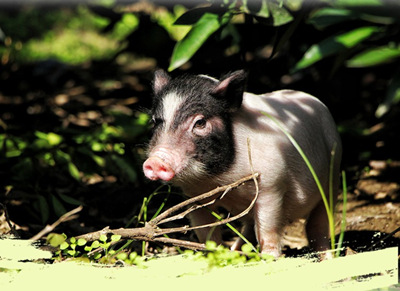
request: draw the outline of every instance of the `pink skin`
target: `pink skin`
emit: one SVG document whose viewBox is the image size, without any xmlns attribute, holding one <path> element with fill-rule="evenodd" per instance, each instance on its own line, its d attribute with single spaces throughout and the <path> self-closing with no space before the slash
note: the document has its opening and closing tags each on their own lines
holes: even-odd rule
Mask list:
<svg viewBox="0 0 400 291">
<path fill-rule="evenodd" d="M 169 165 L 159 158 L 157 157 L 152 157 L 148 159 L 147 159 L 143 167 L 144 172 L 147 178 L 151 180 L 156 180 L 160 179 L 165 181 L 169 181 L 175 176 L 175 172 L 174 171 Z"/>
<path fill-rule="evenodd" d="M 174 178 L 176 172 L 179 168 L 178 166 L 182 164 L 182 161 L 179 160 L 180 156 L 177 151 L 176 151 L 166 146 L 161 145 L 153 149 L 150 156 L 143 165 L 143 170 L 147 178 L 151 180 L 156 180 L 160 179 L 165 181 L 169 181 Z"/>
</svg>

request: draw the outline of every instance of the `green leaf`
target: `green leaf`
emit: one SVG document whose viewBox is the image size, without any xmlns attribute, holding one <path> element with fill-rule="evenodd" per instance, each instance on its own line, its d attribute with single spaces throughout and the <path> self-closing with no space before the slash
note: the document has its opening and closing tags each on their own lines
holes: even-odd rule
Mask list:
<svg viewBox="0 0 400 291">
<path fill-rule="evenodd" d="M 52 147 L 57 145 L 61 143 L 63 139 L 61 136 L 52 132 L 46 133 L 38 131 L 36 131 L 35 134 L 38 138 L 42 139 L 47 141 L 48 145 Z"/>
<path fill-rule="evenodd" d="M 65 242 L 66 239 L 64 235 L 55 233 L 51 233 L 47 236 L 46 240 L 51 246 L 56 247 L 60 246 L 61 244 Z"/>
<path fill-rule="evenodd" d="M 193 25 L 198 22 L 205 13 L 210 13 L 211 11 L 209 6 L 207 7 L 201 7 L 192 9 L 188 11 L 179 17 L 174 23 L 174 25 Z"/>
<path fill-rule="evenodd" d="M 78 238 L 77 245 L 80 246 L 84 246 L 87 242 L 85 239 L 81 238 L 79 240 Z"/>
<path fill-rule="evenodd" d="M 134 168 L 125 160 L 118 156 L 113 154 L 112 156 L 111 154 L 111 158 L 115 163 L 121 171 L 123 174 L 127 176 L 129 181 L 132 182 L 136 182 L 137 180 L 137 174 Z"/>
<path fill-rule="evenodd" d="M 270 15 L 268 7 L 268 3 L 267 0 L 262 0 L 262 4 L 260 9 L 256 15 L 260 17 L 268 18 Z"/>
<path fill-rule="evenodd" d="M 70 174 L 75 180 L 80 181 L 80 173 L 78 169 L 74 163 L 70 162 L 68 164 L 68 170 Z"/>
<path fill-rule="evenodd" d="M 60 248 L 62 250 L 64 250 L 68 248 L 69 246 L 69 244 L 68 243 L 64 241 L 65 242 L 61 243 Z"/>
<path fill-rule="evenodd" d="M 327 7 L 329 8 L 323 8 L 319 10 L 318 10 L 313 14 L 312 15 L 308 21 L 310 23 L 316 27 L 318 29 L 323 29 L 329 26 L 354 19 L 356 15 L 353 11 L 345 9 L 341 9 L 333 8 Z"/>
<path fill-rule="evenodd" d="M 273 26 L 281 26 L 293 20 L 293 16 L 282 6 L 275 3 L 275 2 L 272 2 L 268 3 L 270 11 L 272 15 L 273 19 Z"/>
<path fill-rule="evenodd" d="M 391 106 L 400 102 L 400 71 L 394 75 L 394 76 L 391 81 L 387 90 L 387 93 L 384 101 L 378 107 L 375 113 L 376 117 L 380 118 L 381 117 L 388 112 Z"/>
<path fill-rule="evenodd" d="M 294 71 L 298 70 L 303 69 L 327 57 L 332 55 L 337 54 L 355 46 L 371 36 L 374 33 L 379 31 L 379 27 L 372 26 L 368 26 L 359 28 L 334 36 L 329 37 L 317 44 L 312 45 L 306 52 L 302 58 L 295 66 Z"/>
<path fill-rule="evenodd" d="M 299 25 L 303 20 L 302 17 L 297 17 L 284 31 L 283 35 L 279 38 L 279 40 L 275 46 L 273 48 L 273 52 L 272 52 L 270 57 L 271 59 L 275 56 L 277 52 L 280 52 L 283 46 L 287 44 L 287 43 L 291 38 L 293 34 L 296 30 Z"/>
<path fill-rule="evenodd" d="M 49 210 L 49 206 L 46 199 L 43 195 L 39 195 L 37 196 L 38 202 L 39 210 L 41 217 L 43 223 L 47 222 L 50 214 Z"/>
<path fill-rule="evenodd" d="M 127 253 L 123 252 L 122 252 L 118 254 L 117 254 L 116 258 L 119 260 L 125 261 L 128 257 Z"/>
<path fill-rule="evenodd" d="M 135 252 L 133 252 L 129 254 L 129 259 L 132 261 L 138 257 L 138 254 Z"/>
<path fill-rule="evenodd" d="M 72 205 L 82 205 L 82 202 L 79 200 L 71 197 L 67 195 L 63 194 L 61 194 L 61 193 L 57 195 L 65 202 Z"/>
<path fill-rule="evenodd" d="M 54 158 L 57 162 L 63 163 L 67 163 L 70 159 L 70 156 L 64 152 L 58 149 L 55 151 Z"/>
<path fill-rule="evenodd" d="M 243 3 L 241 11 L 244 13 L 250 14 L 259 17 L 265 18 L 269 18 L 270 14 L 268 7 L 268 0 L 262 0 L 261 3 L 258 1 L 243 1 Z"/>
<path fill-rule="evenodd" d="M 90 252 L 92 249 L 92 247 L 90 246 L 85 246 L 84 249 L 86 252 Z"/>
<path fill-rule="evenodd" d="M 120 240 L 121 239 L 121 235 L 112 235 L 111 237 L 111 241 L 114 241 L 115 242 Z"/>
<path fill-rule="evenodd" d="M 59 145 L 62 141 L 63 139 L 61 136 L 52 132 L 49 132 L 47 136 L 47 139 L 50 145 L 53 146 Z"/>
<path fill-rule="evenodd" d="M 103 234 L 104 235 L 100 235 L 99 240 L 103 242 L 106 242 L 107 240 L 107 236 Z"/>
<path fill-rule="evenodd" d="M 179 67 L 188 61 L 195 54 L 208 38 L 222 26 L 227 23 L 230 18 L 230 13 L 228 17 L 225 15 L 221 17 L 220 15 L 212 13 L 205 13 L 192 27 L 186 36 L 175 45 L 171 59 L 170 65 L 167 71 L 172 71 Z"/>
<path fill-rule="evenodd" d="M 335 5 L 339 6 L 356 7 L 377 6 L 382 6 L 382 4 L 381 0 L 361 0 L 363 1 L 357 0 L 336 0 Z"/>
<path fill-rule="evenodd" d="M 75 237 L 71 237 L 70 239 L 70 243 L 73 244 L 77 243 L 76 242 L 76 238 Z"/>
<path fill-rule="evenodd" d="M 400 57 L 400 46 L 395 47 L 388 45 L 390 46 L 384 46 L 370 49 L 363 52 L 359 54 L 347 61 L 346 65 L 349 67 L 358 67 L 356 68 L 364 67 L 368 67 L 383 64 L 391 61 L 399 57 Z"/>
<path fill-rule="evenodd" d="M 51 200 L 52 206 L 56 215 L 59 217 L 63 215 L 63 214 L 67 212 L 66 208 L 64 206 L 60 201 L 55 195 L 51 195 Z"/>
<path fill-rule="evenodd" d="M 100 242 L 97 240 L 96 240 L 92 242 L 91 247 L 94 248 L 98 248 L 100 246 Z"/>
<path fill-rule="evenodd" d="M 99 156 L 94 154 L 90 154 L 90 156 L 93 160 L 98 166 L 103 167 L 105 166 L 105 159 Z"/>
</svg>

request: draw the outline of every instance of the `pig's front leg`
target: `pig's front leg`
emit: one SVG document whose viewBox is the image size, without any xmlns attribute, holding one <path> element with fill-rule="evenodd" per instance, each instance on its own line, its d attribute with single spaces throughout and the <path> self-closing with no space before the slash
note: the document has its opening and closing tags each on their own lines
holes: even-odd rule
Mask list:
<svg viewBox="0 0 400 291">
<path fill-rule="evenodd" d="M 282 199 L 277 196 L 269 196 L 267 193 L 267 197 L 259 197 L 259 198 L 255 206 L 254 216 L 255 226 L 255 233 L 260 247 L 261 253 L 265 254 L 269 254 L 277 258 L 281 255 L 281 235 L 284 223 L 284 219 L 282 211 Z"/>
<path fill-rule="evenodd" d="M 199 241 L 203 243 L 209 240 L 216 242 L 218 244 L 222 244 L 222 237 L 220 227 L 212 228 L 208 227 L 204 228 L 196 229 L 195 232 L 197 236 Z M 207 224 L 212 223 L 216 221 L 216 219 L 208 210 L 204 209 L 198 209 L 190 214 L 189 218 L 192 226 L 198 226 Z"/>
</svg>

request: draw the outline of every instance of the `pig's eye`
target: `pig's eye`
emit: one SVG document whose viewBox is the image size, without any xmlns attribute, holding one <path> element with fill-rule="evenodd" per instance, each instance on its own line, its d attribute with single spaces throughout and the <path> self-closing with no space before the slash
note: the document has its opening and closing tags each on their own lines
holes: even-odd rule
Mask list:
<svg viewBox="0 0 400 291">
<path fill-rule="evenodd" d="M 203 137 L 209 134 L 212 130 L 212 125 L 204 116 L 199 114 L 200 115 L 195 116 L 193 122 L 192 129 L 192 133 L 197 136 L 201 136 Z"/>
<path fill-rule="evenodd" d="M 156 127 L 163 123 L 163 120 L 160 118 L 156 118 L 154 117 L 152 118 L 153 126 Z"/>
<path fill-rule="evenodd" d="M 198 120 L 197 120 L 194 125 L 194 128 L 198 129 L 202 129 L 205 128 L 206 124 L 206 120 L 203 118 Z"/>
</svg>

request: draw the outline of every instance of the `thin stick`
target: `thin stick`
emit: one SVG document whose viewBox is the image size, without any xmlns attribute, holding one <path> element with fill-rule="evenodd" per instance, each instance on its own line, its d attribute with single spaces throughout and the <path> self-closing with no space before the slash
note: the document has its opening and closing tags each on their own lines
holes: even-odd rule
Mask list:
<svg viewBox="0 0 400 291">
<path fill-rule="evenodd" d="M 83 206 L 82 205 L 64 214 L 56 221 L 53 224 L 49 225 L 48 225 L 38 233 L 31 238 L 31 240 L 37 240 L 39 239 L 48 233 L 52 231 L 60 224 L 66 221 L 71 220 L 72 220 L 78 217 L 77 215 L 74 215 L 79 212 L 83 209 Z"/>
<path fill-rule="evenodd" d="M 149 224 L 154 225 L 158 225 L 160 221 L 171 215 L 173 213 L 191 204 L 193 204 L 197 202 L 211 197 L 217 194 L 226 190 L 227 189 L 231 190 L 236 188 L 243 184 L 244 183 L 250 180 L 258 177 L 260 175 L 257 173 L 253 174 L 238 180 L 235 182 L 231 184 L 223 186 L 218 187 L 210 191 L 184 201 L 170 208 L 149 222 Z"/>
</svg>

